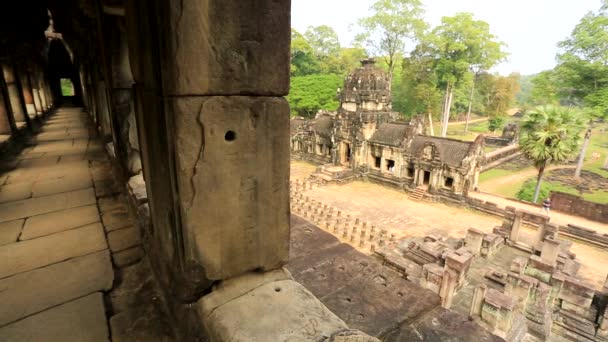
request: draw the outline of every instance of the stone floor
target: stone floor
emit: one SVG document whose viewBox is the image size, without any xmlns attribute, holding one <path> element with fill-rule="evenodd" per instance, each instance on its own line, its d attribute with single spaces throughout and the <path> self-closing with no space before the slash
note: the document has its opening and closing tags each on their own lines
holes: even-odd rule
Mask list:
<svg viewBox="0 0 608 342">
<path fill-rule="evenodd" d="M 102 144 L 90 126 L 88 115 L 78 108 L 60 108 L 46 120 L 37 134 L 28 140 L 24 149 L 16 156 L 2 156 L 0 180 L 0 329 L 0 341 L 172 341 L 171 333 L 158 303 L 158 297 L 141 245 L 140 232 L 131 217 L 126 202 L 114 180 L 109 160 Z"/>
</svg>

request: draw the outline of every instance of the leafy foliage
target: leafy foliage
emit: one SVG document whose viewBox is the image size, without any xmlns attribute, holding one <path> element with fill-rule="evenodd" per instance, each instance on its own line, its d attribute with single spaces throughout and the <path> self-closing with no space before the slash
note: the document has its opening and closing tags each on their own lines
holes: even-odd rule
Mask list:
<svg viewBox="0 0 608 342">
<path fill-rule="evenodd" d="M 336 95 L 337 89 L 342 86 L 343 80 L 343 76 L 332 74 L 327 75 L 312 75 L 292 77 L 291 82 L 291 91 L 287 98 L 290 104 L 293 116 L 299 116 L 313 118 L 319 110 L 336 110 L 339 105 Z"/>
<path fill-rule="evenodd" d="M 392 76 L 398 61 L 398 56 L 405 55 L 407 44 L 415 42 L 425 29 L 427 25 L 422 18 L 423 13 L 422 2 L 419 0 L 377 0 L 370 8 L 372 15 L 369 17 L 363 18 L 358 21 L 358 25 L 362 32 L 356 36 L 357 43 L 365 47 L 370 55 L 380 57 L 384 59 L 388 67 L 388 73 Z"/>
<path fill-rule="evenodd" d="M 526 181 L 517 193 L 516 196 L 519 200 L 530 202 L 535 202 L 534 199 L 535 190 L 536 186 L 535 182 L 531 181 Z M 550 194 L 550 190 L 548 184 L 542 184 L 539 193 L 538 198 L 547 198 Z"/>
<path fill-rule="evenodd" d="M 539 171 L 534 201 L 538 199 L 543 174 L 546 167 L 549 163 L 557 163 L 564 162 L 573 158 L 578 152 L 581 140 L 581 133 L 585 126 L 585 121 L 584 116 L 577 111 L 571 108 L 548 106 L 543 106 L 527 112 L 521 123 L 521 136 L 519 142 L 520 148 L 523 154 L 534 163 L 535 166 Z"/>
<path fill-rule="evenodd" d="M 488 129 L 492 132 L 494 132 L 503 128 L 506 120 L 505 119 L 505 118 L 501 116 L 491 118 L 488 122 Z"/>
</svg>

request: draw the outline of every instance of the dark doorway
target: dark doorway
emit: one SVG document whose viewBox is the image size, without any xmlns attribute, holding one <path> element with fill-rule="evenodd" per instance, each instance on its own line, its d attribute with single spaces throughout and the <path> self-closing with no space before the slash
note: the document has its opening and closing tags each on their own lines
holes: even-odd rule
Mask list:
<svg viewBox="0 0 608 342">
<path fill-rule="evenodd" d="M 424 171 L 424 174 L 423 185 L 429 185 L 430 183 L 431 174 L 430 171 Z"/>
</svg>

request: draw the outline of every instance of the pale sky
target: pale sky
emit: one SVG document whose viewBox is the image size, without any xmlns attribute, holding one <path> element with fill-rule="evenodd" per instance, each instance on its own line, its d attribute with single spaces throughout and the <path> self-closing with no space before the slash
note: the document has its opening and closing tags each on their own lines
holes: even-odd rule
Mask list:
<svg viewBox="0 0 608 342">
<path fill-rule="evenodd" d="M 439 24 L 442 16 L 451 16 L 458 12 L 472 12 L 475 18 L 490 23 L 491 32 L 508 45 L 506 49 L 510 54 L 508 61 L 498 66 L 493 70 L 505 74 L 516 72 L 527 75 L 553 68 L 556 63 L 557 43 L 569 36 L 576 25 L 587 12 L 599 10 L 601 0 L 433 0 L 423 0 L 425 7 L 425 20 L 432 26 Z M 292 0 L 292 27 L 303 33 L 308 26 L 330 25 L 337 33 L 343 46 L 350 46 L 355 32 L 348 27 L 359 18 L 369 15 L 368 9 L 375 0 Z"/>
</svg>

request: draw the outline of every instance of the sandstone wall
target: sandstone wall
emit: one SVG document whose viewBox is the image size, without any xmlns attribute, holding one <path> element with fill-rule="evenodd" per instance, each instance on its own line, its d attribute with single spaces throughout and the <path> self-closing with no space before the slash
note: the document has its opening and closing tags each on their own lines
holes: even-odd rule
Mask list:
<svg viewBox="0 0 608 342">
<path fill-rule="evenodd" d="M 587 201 L 580 197 L 575 195 L 559 192 L 553 192 L 551 195 L 552 209 L 565 213 L 584 217 L 588 219 L 604 223 L 608 223 L 608 204 L 601 204 Z"/>
</svg>

